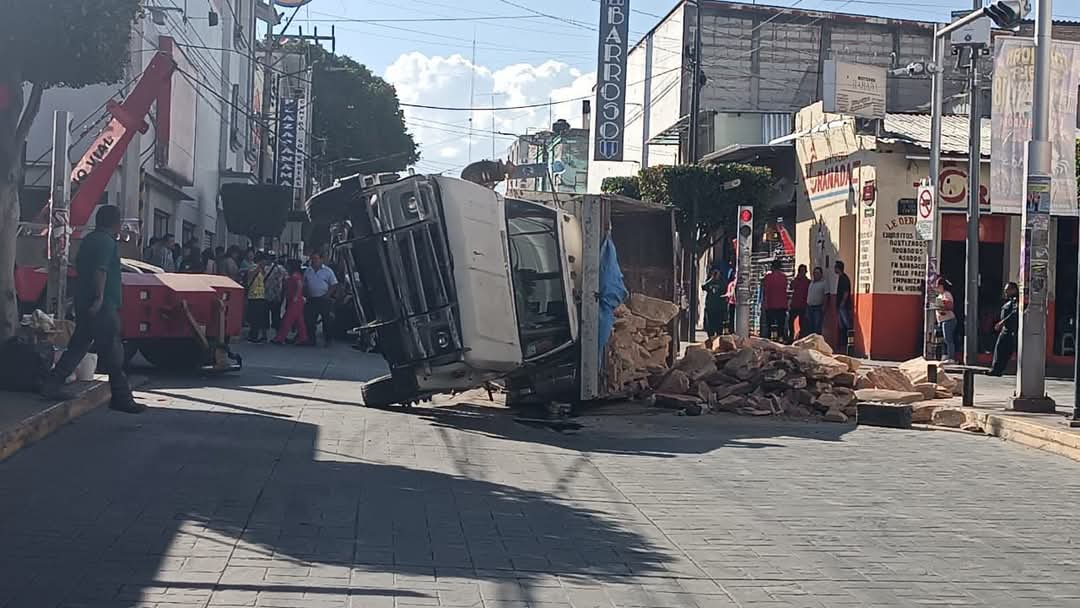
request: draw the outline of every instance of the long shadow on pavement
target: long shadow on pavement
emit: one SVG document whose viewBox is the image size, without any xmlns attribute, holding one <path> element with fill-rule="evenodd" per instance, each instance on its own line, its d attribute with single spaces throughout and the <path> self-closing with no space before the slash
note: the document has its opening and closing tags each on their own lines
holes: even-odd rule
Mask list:
<svg viewBox="0 0 1080 608">
<path fill-rule="evenodd" d="M 515 417 L 510 411 L 464 403 L 448 407 L 413 408 L 404 412 L 420 416 L 439 427 L 463 431 L 494 439 L 538 443 L 571 450 L 598 453 L 668 458 L 683 454 L 702 454 L 725 448 L 744 448 L 757 449 L 783 446 L 766 441 L 772 437 L 801 438 L 822 441 L 840 441 L 845 434 L 855 429 L 854 425 L 823 423 L 816 421 L 754 418 L 725 414 L 690 417 L 676 416 L 673 411 L 654 408 L 638 408 L 633 417 L 623 419 L 621 424 L 600 423 L 595 417 L 586 415 L 565 421 L 552 421 Z M 710 433 L 701 433 L 702 427 L 708 428 Z"/>
<path fill-rule="evenodd" d="M 370 462 L 316 460 L 317 426 L 295 420 L 268 416 L 162 408 L 136 419 L 98 411 L 0 466 L 0 606 L 107 606 L 261 604 L 276 598 L 276 605 L 304 606 L 310 598 L 323 605 L 384 606 L 376 599 L 419 598 L 424 604 L 445 593 L 480 602 L 478 581 L 497 585 L 504 600 L 536 601 L 553 575 L 595 582 L 666 571 L 675 559 L 666 548 L 622 526 L 617 516 L 568 504 L 551 495 L 455 475 Z"/>
</svg>

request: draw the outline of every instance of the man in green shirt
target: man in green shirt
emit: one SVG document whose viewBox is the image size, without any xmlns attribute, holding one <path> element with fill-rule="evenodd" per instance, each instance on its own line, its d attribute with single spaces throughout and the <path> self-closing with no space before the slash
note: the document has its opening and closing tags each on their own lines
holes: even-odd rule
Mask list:
<svg viewBox="0 0 1080 608">
<path fill-rule="evenodd" d="M 129 382 L 123 369 L 124 363 L 123 347 L 120 339 L 121 269 L 117 240 L 121 229 L 121 215 L 117 206 L 106 205 L 98 209 L 96 216 L 96 229 L 82 240 L 75 264 L 77 273 L 74 296 L 76 317 L 76 326 L 67 349 L 50 374 L 42 390 L 44 396 L 50 398 L 65 397 L 63 385 L 93 345 L 98 355 L 99 366 L 109 374 L 112 409 L 130 413 L 141 413 L 146 407 L 134 401 Z"/>
</svg>

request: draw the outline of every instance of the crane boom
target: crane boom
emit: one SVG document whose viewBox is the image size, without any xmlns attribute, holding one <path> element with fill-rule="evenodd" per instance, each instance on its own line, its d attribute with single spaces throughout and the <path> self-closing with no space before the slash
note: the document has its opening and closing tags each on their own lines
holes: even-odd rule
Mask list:
<svg viewBox="0 0 1080 608">
<path fill-rule="evenodd" d="M 71 179 L 75 192 L 70 203 L 70 223 L 72 227 L 85 226 L 102 196 L 113 174 L 118 167 L 135 133 L 146 133 L 149 127 L 145 119 L 153 104 L 159 97 L 177 68 L 175 60 L 166 52 L 159 51 L 152 58 L 131 93 L 120 103 L 110 100 L 107 105 L 107 110 L 112 116 L 108 124 L 73 169 Z"/>
</svg>

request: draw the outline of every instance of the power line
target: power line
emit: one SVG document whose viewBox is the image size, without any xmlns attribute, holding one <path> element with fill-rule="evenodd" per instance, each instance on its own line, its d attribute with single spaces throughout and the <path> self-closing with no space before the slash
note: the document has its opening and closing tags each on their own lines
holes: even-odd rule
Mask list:
<svg viewBox="0 0 1080 608">
<path fill-rule="evenodd" d="M 515 15 L 511 16 L 488 16 L 466 17 L 439 17 L 417 18 L 388 18 L 370 19 L 339 17 L 335 18 L 313 19 L 308 19 L 307 21 L 320 23 L 338 23 L 342 22 L 359 23 L 404 22 L 462 22 L 485 21 L 511 20 L 526 19 L 537 19 L 543 17 L 536 15 Z M 315 14 L 325 14 L 316 11 Z"/>
<path fill-rule="evenodd" d="M 474 111 L 478 112 L 489 111 L 497 111 L 538 108 L 586 100 L 593 99 L 593 95 L 562 100 L 520 105 L 497 107 L 466 107 L 440 106 L 420 104 L 403 103 L 399 102 L 399 106 L 422 109 L 426 109 L 448 111 Z M 632 86 L 643 83 L 650 79 L 669 73 L 683 69 L 681 65 L 651 75 L 647 78 L 627 84 L 627 86 Z"/>
<path fill-rule="evenodd" d="M 500 2 L 529 12 L 535 15 L 561 22 L 569 24 L 576 27 L 593 31 L 597 31 L 597 28 L 583 24 L 574 20 L 542 12 L 517 3 L 510 0 L 499 0 Z"/>
</svg>

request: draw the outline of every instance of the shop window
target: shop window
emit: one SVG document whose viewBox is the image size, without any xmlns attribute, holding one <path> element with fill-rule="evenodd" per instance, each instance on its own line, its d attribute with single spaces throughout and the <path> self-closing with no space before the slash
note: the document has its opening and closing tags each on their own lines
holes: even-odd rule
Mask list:
<svg viewBox="0 0 1080 608">
<path fill-rule="evenodd" d="M 159 210 L 155 210 L 153 216 L 153 237 L 162 237 L 171 232 L 171 217 L 169 214 Z"/>
<path fill-rule="evenodd" d="M 185 245 L 190 242 L 195 238 L 195 224 L 185 221 L 182 224 L 181 239 L 181 243 Z"/>
</svg>

